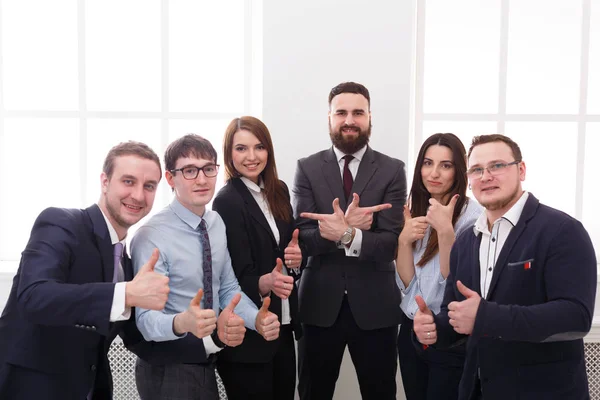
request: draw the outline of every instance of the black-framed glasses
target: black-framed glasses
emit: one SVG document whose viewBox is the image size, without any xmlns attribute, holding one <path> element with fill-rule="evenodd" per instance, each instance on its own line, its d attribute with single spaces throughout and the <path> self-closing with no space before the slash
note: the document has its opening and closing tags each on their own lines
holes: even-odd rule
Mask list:
<svg viewBox="0 0 600 400">
<path fill-rule="evenodd" d="M 202 171 L 207 178 L 211 178 L 217 176 L 218 172 L 219 166 L 218 164 L 207 164 L 202 167 L 188 166 L 177 169 L 170 170 L 171 173 L 174 174 L 178 171 L 181 171 L 183 177 L 188 180 L 192 180 L 197 178 L 200 171 Z"/>
<path fill-rule="evenodd" d="M 521 160 L 515 160 L 515 161 L 508 163 L 499 162 L 487 165 L 486 167 L 474 167 L 467 170 L 467 174 L 468 178 L 473 179 L 481 178 L 486 170 L 488 171 L 490 175 L 495 176 L 500 175 L 506 172 L 508 166 L 515 165 L 521 162 Z"/>
</svg>

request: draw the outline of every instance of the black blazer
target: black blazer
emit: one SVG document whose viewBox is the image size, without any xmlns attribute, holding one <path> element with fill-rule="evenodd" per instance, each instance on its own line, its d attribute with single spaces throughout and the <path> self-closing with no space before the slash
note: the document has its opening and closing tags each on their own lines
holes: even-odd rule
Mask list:
<svg viewBox="0 0 600 400">
<path fill-rule="evenodd" d="M 271 272 L 276 264 L 276 259 L 280 258 L 284 262 L 284 251 L 292 237 L 294 226 L 293 220 L 289 222 L 276 220 L 276 224 L 281 237 L 278 246 L 271 229 L 263 213 L 246 186 L 239 178 L 232 178 L 219 192 L 213 202 L 213 210 L 217 211 L 224 221 L 226 226 L 228 247 L 232 261 L 232 265 L 242 290 L 260 308 L 262 304 L 258 287 L 258 283 L 260 276 Z M 226 361 L 245 362 L 269 362 L 275 354 L 279 345 L 279 340 L 268 342 L 258 333 L 248 329 L 243 342 L 240 346 L 233 348 L 226 348 L 219 353 L 219 358 Z M 298 340 L 301 330 L 296 317 L 297 313 L 297 291 L 295 286 L 289 298 L 290 309 L 294 331 Z M 270 311 L 276 314 L 281 322 L 281 299 L 272 293 Z"/>
<path fill-rule="evenodd" d="M 112 382 L 107 355 L 110 344 L 117 334 L 122 335 L 126 345 L 132 345 L 142 338 L 132 317 L 127 322 L 111 323 L 109 318 L 115 286 L 112 282 L 114 267 L 113 250 L 106 222 L 98 206 L 94 205 L 84 210 L 51 208 L 42 212 L 35 222 L 26 248 L 23 253 L 7 304 L 0 319 L 0 398 L 15 400 L 37 398 L 63 400 L 68 399 L 85 400 L 94 378 L 94 399 L 112 399 Z M 123 257 L 125 280 L 133 279 L 133 269 L 129 257 Z"/>
<path fill-rule="evenodd" d="M 308 260 L 300 281 L 300 295 L 299 314 L 301 322 L 322 327 L 331 327 L 336 320 L 346 291 L 349 306 L 357 324 L 361 329 L 368 330 L 394 326 L 400 323 L 403 314 L 400 308 L 401 295 L 395 280 L 396 271 L 394 262 L 398 236 L 403 224 L 403 207 L 406 200 L 406 179 L 403 162 L 375 151 L 368 147 L 361 162 L 351 190 L 360 196 L 360 206 L 371 206 L 383 203 L 392 203 L 392 208 L 375 213 L 371 230 L 361 232 L 363 236 L 360 257 L 348 257 L 343 249 L 338 249 L 335 242 L 324 239 L 320 236 L 317 222 L 298 217 L 302 212 L 323 213 L 333 213 L 332 203 L 335 198 L 339 198 L 341 208 L 345 211 L 347 207 L 339 165 L 332 148 L 317 153 L 298 161 L 294 184 L 294 210 L 300 232 L 300 238 Z"/>
<path fill-rule="evenodd" d="M 449 324 L 447 305 L 453 301 L 462 301 L 465 297 L 455 288 L 458 279 L 469 288 L 480 293 L 480 273 L 479 250 L 482 235 L 475 235 L 473 230 L 467 230 L 458 237 L 451 251 L 450 270 L 441 311 L 435 318 L 438 332 L 438 346 L 446 346 L 466 340 L 467 350 L 465 366 L 460 386 L 459 400 L 470 400 L 476 380 L 480 379 L 485 399 L 496 400 L 513 399 L 578 400 L 589 399 L 582 337 L 591 329 L 596 293 L 596 259 L 590 237 L 579 221 L 559 211 L 543 205 L 530 193 L 518 222 L 509 234 L 496 263 L 487 298 L 481 300 L 471 336 L 458 335 Z"/>
</svg>

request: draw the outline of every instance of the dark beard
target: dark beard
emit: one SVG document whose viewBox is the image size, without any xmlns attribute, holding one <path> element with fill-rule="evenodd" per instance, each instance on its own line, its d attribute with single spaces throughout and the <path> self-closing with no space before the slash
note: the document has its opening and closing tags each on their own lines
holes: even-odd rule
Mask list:
<svg viewBox="0 0 600 400">
<path fill-rule="evenodd" d="M 510 196 L 504 199 L 501 199 L 495 202 L 481 203 L 480 204 L 481 206 L 490 211 L 495 211 L 504 208 L 519 196 L 519 188 L 517 188 Z"/>
<path fill-rule="evenodd" d="M 361 149 L 369 143 L 369 139 L 371 134 L 371 125 L 369 125 L 369 128 L 365 131 L 360 130 L 358 135 L 355 137 L 348 136 L 344 136 L 341 131 L 346 125 L 342 126 L 336 133 L 331 130 L 331 123 L 330 125 L 330 137 L 333 145 L 345 154 L 352 154 L 356 152 Z"/>
</svg>

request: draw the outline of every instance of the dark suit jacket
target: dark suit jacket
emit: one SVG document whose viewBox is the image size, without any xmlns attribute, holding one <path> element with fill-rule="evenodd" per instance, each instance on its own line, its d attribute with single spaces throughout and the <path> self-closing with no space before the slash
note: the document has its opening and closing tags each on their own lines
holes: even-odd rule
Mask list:
<svg viewBox="0 0 600 400">
<path fill-rule="evenodd" d="M 299 314 L 301 322 L 322 327 L 332 326 L 338 315 L 346 289 L 348 302 L 354 318 L 361 329 L 369 330 L 398 325 L 401 319 L 400 292 L 396 284 L 394 258 L 397 246 L 397 239 L 403 223 L 403 207 L 406 200 L 406 179 L 403 162 L 375 151 L 368 147 L 359 166 L 352 191 L 360 195 L 360 206 L 371 206 L 383 203 L 392 203 L 392 208 L 375 214 L 371 229 L 363 232 L 360 257 L 347 257 L 343 249 L 338 249 L 335 242 L 324 239 L 320 236 L 317 221 L 299 218 L 300 213 L 307 212 L 332 214 L 332 200 L 339 198 L 342 211 L 347 208 L 339 165 L 332 147 L 298 161 L 293 189 L 295 214 L 305 252 L 309 259 L 300 279 Z"/>
<path fill-rule="evenodd" d="M 227 242 L 232 261 L 232 265 L 243 292 L 250 297 L 259 309 L 262 304 L 258 288 L 258 283 L 260 276 L 271 272 L 276 264 L 276 259 L 280 258 L 284 262 L 284 250 L 291 239 L 294 227 L 293 221 L 288 222 L 280 220 L 275 221 L 281 237 L 278 246 L 271 229 L 263 213 L 245 184 L 238 178 L 232 178 L 218 193 L 213 203 L 213 210 L 217 211 L 224 221 L 227 229 Z M 269 362 L 275 354 L 279 345 L 279 340 L 267 342 L 261 335 L 254 331 L 248 329 L 243 342 L 239 347 L 225 349 L 219 353 L 219 359 L 223 360 L 241 362 Z M 300 332 L 300 327 L 296 317 L 298 304 L 297 291 L 295 287 L 289 299 L 292 322 L 298 340 Z M 272 293 L 270 311 L 276 314 L 281 322 L 281 299 Z"/>
<path fill-rule="evenodd" d="M 477 312 L 474 328 L 467 342 L 467 357 L 460 387 L 460 399 L 469 399 L 479 372 L 483 392 L 486 400 L 531 399 L 589 399 L 582 338 L 591 329 L 596 289 L 596 259 L 590 238 L 580 222 L 561 212 L 542 204 L 530 193 L 520 219 L 509 235 L 495 265 L 487 299 L 482 299 Z M 451 252 L 450 271 L 441 312 L 435 317 L 438 333 L 438 346 L 446 346 L 467 337 L 455 333 L 449 324 L 447 304 L 465 299 L 456 288 L 457 279 L 480 294 L 480 274 L 479 251 L 482 235 L 476 235 L 470 230 L 463 233 L 456 241 Z"/>
<path fill-rule="evenodd" d="M 107 356 L 108 348 L 117 333 L 122 333 L 126 344 L 131 345 L 141 337 L 132 318 L 126 322 L 110 323 L 109 319 L 115 285 L 112 281 L 114 268 L 113 250 L 106 222 L 98 206 L 94 205 L 84 210 L 49 208 L 42 212 L 35 223 L 15 277 L 8 301 L 0 320 L 0 398 L 29 400 L 35 398 L 63 400 L 68 399 L 85 399 L 95 378 L 94 399 L 112 399 L 112 382 Z M 123 263 L 126 281 L 134 278 L 130 260 L 124 256 Z"/>
</svg>

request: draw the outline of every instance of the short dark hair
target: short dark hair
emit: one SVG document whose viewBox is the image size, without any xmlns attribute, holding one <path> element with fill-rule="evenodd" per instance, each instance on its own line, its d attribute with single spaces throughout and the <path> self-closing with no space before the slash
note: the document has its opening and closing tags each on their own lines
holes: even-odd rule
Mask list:
<svg viewBox="0 0 600 400">
<path fill-rule="evenodd" d="M 352 82 L 343 82 L 331 89 L 328 100 L 328 104 L 331 105 L 332 99 L 336 96 L 343 93 L 351 93 L 363 95 L 367 100 L 370 108 L 370 95 L 368 89 L 363 85 L 358 83 Z"/>
<path fill-rule="evenodd" d="M 217 154 L 211 143 L 206 139 L 196 134 L 187 134 L 172 142 L 166 149 L 164 157 L 165 167 L 167 171 L 173 171 L 176 167 L 176 163 L 179 158 L 192 157 L 201 158 L 211 160 L 216 164 L 217 162 Z"/>
<path fill-rule="evenodd" d="M 111 177 L 114 170 L 115 159 L 119 157 L 131 155 L 146 159 L 153 161 L 158 165 L 161 177 L 162 173 L 161 164 L 158 156 L 149 146 L 144 143 L 135 141 L 128 141 L 126 142 L 122 142 L 110 149 L 103 163 L 103 171 L 110 180 Z"/>
<path fill-rule="evenodd" d="M 522 161 L 522 156 L 521 151 L 519 145 L 507 136 L 500 134 L 490 134 L 488 135 L 483 135 L 475 136 L 472 140 L 472 142 L 468 152 L 468 158 L 471 155 L 473 148 L 479 145 L 495 142 L 502 142 L 508 145 L 510 148 L 516 161 Z"/>
</svg>

